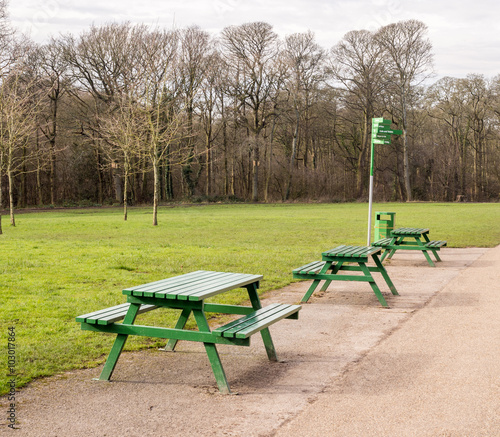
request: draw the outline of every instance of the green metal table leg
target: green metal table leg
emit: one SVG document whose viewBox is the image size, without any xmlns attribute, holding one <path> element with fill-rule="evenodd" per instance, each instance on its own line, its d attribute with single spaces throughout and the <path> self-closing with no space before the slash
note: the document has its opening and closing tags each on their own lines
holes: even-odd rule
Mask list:
<svg viewBox="0 0 500 437">
<path fill-rule="evenodd" d="M 99 378 L 99 380 L 109 380 L 114 370 L 120 355 L 126 342 L 128 338 L 128 335 L 122 334 L 118 334 L 113 345 Z M 140 308 L 141 304 L 130 304 L 128 311 L 124 319 L 123 323 L 128 324 L 133 324 Z"/>
<path fill-rule="evenodd" d="M 311 285 L 304 296 L 303 297 L 301 301 L 302 303 L 306 303 L 313 293 L 321 281 L 319 280 L 313 280 L 312 284 Z"/>
<path fill-rule="evenodd" d="M 326 291 L 331 283 L 333 281 L 329 280 L 325 280 L 321 288 L 320 287 L 320 291 Z"/>
<path fill-rule="evenodd" d="M 215 344 L 211 343 L 204 343 L 208 358 L 218 386 L 219 390 L 222 394 L 229 394 L 231 393 L 229 385 Z M 211 332 L 205 315 L 203 311 L 198 309 L 194 309 L 193 313 L 200 332 Z"/>
<path fill-rule="evenodd" d="M 400 237 L 398 238 L 393 238 L 393 241 L 391 241 L 391 246 L 396 245 L 397 245 L 403 241 L 404 237 Z M 389 254 L 388 259 L 391 259 L 395 253 L 396 251 L 396 249 L 392 249 Z"/>
<path fill-rule="evenodd" d="M 191 313 L 191 309 L 187 308 L 186 308 L 184 309 L 183 309 L 175 326 L 175 329 L 184 329 L 184 328 Z M 178 341 L 179 340 L 173 339 L 169 339 L 164 349 L 162 350 L 167 351 L 173 351 Z"/>
<path fill-rule="evenodd" d="M 269 329 L 265 328 L 266 329 L 261 330 L 261 334 L 268 358 L 271 361 L 278 361 L 276 352 Z M 258 294 L 256 284 L 254 283 L 246 286 L 253 309 L 256 310 L 261 309 L 262 307 Z"/>
<path fill-rule="evenodd" d="M 418 236 L 416 236 L 415 239 L 418 245 L 421 249 L 430 266 L 435 267 L 435 265 L 427 252 L 427 250 L 425 247 L 425 246 Z"/>
<path fill-rule="evenodd" d="M 390 289 L 393 295 L 399 295 L 387 272 L 385 268 L 382 264 L 377 255 L 375 254 L 376 255 L 372 255 L 372 260 L 373 259 L 375 263 Z"/>
<path fill-rule="evenodd" d="M 331 266 L 332 262 L 331 264 L 330 262 L 331 274 L 337 274 L 338 272 L 341 268 L 343 264 L 343 262 L 342 261 L 338 261 L 334 266 L 332 269 Z M 331 283 L 333 281 L 329 280 L 325 280 L 324 284 L 323 285 L 320 290 L 321 291 L 326 291 L 328 287 Z M 328 269 L 328 267 L 324 272 L 323 270 L 325 269 L 322 269 L 321 273 L 326 273 Z M 328 262 L 324 265 L 326 266 L 326 264 L 330 264 Z"/>
<path fill-rule="evenodd" d="M 306 303 L 309 299 L 321 281 L 322 280 L 315 279 L 304 296 L 303 297 L 301 301 L 302 303 Z M 331 261 L 326 261 L 323 267 L 319 273 L 322 274 L 326 273 L 331 267 L 332 263 Z M 321 289 L 324 292 L 331 282 L 332 281 L 325 281 L 325 283 Z"/>
<path fill-rule="evenodd" d="M 365 263 L 361 262 L 358 263 L 362 271 L 367 278 L 370 285 L 382 306 L 387 307 L 388 307 L 388 305 L 369 270 Z"/>
<path fill-rule="evenodd" d="M 384 251 L 383 249 L 383 253 L 382 256 L 380 260 L 383 262 L 386 257 L 390 252 L 390 250 L 389 249 L 385 249 Z"/>
</svg>

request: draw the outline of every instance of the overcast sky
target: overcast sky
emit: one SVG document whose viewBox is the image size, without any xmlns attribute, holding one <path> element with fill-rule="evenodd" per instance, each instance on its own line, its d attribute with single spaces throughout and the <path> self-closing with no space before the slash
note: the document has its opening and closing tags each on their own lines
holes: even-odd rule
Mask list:
<svg viewBox="0 0 500 437">
<path fill-rule="evenodd" d="M 340 41 L 344 34 L 352 30 L 375 30 L 390 23 L 408 19 L 422 20 L 429 28 L 428 35 L 433 45 L 435 69 L 438 78 L 443 76 L 464 77 L 469 73 L 484 74 L 488 79 L 500 74 L 500 4 L 498 0 L 455 1 L 419 0 L 408 1 L 398 0 L 353 0 L 349 1 L 327 0 L 111 0 L 10 0 L 9 12 L 11 21 L 16 28 L 29 34 L 37 42 L 46 42 L 50 35 L 56 36 L 62 33 L 79 34 L 94 24 L 129 21 L 171 28 L 181 28 L 195 24 L 215 35 L 228 25 L 238 25 L 246 22 L 261 21 L 269 23 L 280 36 L 310 30 L 315 33 L 317 42 L 327 50 Z"/>
</svg>

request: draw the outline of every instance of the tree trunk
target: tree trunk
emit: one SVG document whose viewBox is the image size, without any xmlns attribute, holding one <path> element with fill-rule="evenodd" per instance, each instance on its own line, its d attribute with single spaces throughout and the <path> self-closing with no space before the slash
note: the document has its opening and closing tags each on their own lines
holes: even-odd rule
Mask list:
<svg viewBox="0 0 500 437">
<path fill-rule="evenodd" d="M 289 164 L 288 178 L 286 186 L 285 194 L 284 199 L 286 201 L 288 200 L 290 195 L 293 175 L 293 167 L 295 162 L 297 149 L 298 138 L 300 119 L 300 112 L 296 109 L 296 121 L 295 126 L 292 143 L 292 149 Z"/>
<path fill-rule="evenodd" d="M 95 151 L 96 163 L 96 167 L 98 179 L 97 192 L 97 199 L 99 204 L 103 204 L 103 181 L 101 169 L 101 164 L 100 159 L 101 161 L 100 152 L 97 145 Z"/>
<path fill-rule="evenodd" d="M 409 156 L 408 142 L 407 129 L 407 118 L 406 97 L 403 93 L 402 110 L 403 115 L 402 118 L 402 129 L 403 151 L 403 164 L 404 182 L 406 194 L 406 201 L 413 201 L 412 194 L 410 177 Z"/>
<path fill-rule="evenodd" d="M 166 200 L 173 200 L 174 195 L 173 188 L 173 178 L 170 160 L 170 159 L 167 152 L 166 154 L 165 161 L 165 169 L 164 174 L 165 172 L 165 192 Z"/>
<path fill-rule="evenodd" d="M 229 179 L 230 181 L 229 173 L 228 156 L 227 149 L 228 145 L 227 136 L 227 124 L 225 119 L 224 118 L 223 125 L 223 150 L 224 172 L 224 196 L 228 196 L 230 191 L 229 188 Z"/>
<path fill-rule="evenodd" d="M 18 206 L 24 208 L 28 204 L 27 197 L 27 161 L 26 157 L 27 153 L 27 147 L 25 144 L 23 147 L 23 154 L 22 169 L 20 177 L 21 177 L 21 181 L 20 194 L 18 198 Z"/>
<path fill-rule="evenodd" d="M 184 180 L 186 189 L 185 194 L 190 199 L 194 194 L 195 184 L 192 177 L 193 170 L 192 167 L 195 155 L 195 145 L 193 135 L 194 130 L 193 125 L 193 114 L 194 110 L 191 103 L 189 104 L 186 110 L 187 112 L 187 119 L 188 145 L 187 147 L 188 151 L 188 155 L 185 163 L 183 167 L 182 175 Z"/>
<path fill-rule="evenodd" d="M 128 215 L 128 189 L 129 167 L 129 162 L 127 156 L 125 156 L 124 163 L 124 170 L 123 191 L 123 205 L 124 217 L 124 221 L 127 221 Z"/>
<path fill-rule="evenodd" d="M 40 164 L 39 159 L 37 163 L 36 178 L 37 192 L 38 202 L 37 202 L 39 206 L 43 206 L 43 194 L 41 181 L 41 177 Z"/>
<path fill-rule="evenodd" d="M 14 206 L 14 201 L 13 190 L 14 190 L 13 183 L 13 178 L 12 171 L 9 166 L 7 172 L 8 176 L 9 192 L 9 199 L 10 219 L 11 225 L 15 227 Z"/>
<path fill-rule="evenodd" d="M 36 184 L 37 202 L 39 206 L 43 206 L 43 193 L 41 181 L 41 163 L 40 158 L 37 158 L 36 163 L 37 161 L 36 172 Z M 40 143 L 39 138 L 40 134 L 39 129 L 37 126 L 36 135 L 36 146 L 37 154 L 39 153 L 40 149 Z"/>
<path fill-rule="evenodd" d="M 2 152 L 0 150 L 0 209 L 2 208 L 3 204 L 3 191 L 2 176 L 2 172 L 4 161 L 4 156 Z"/>
<path fill-rule="evenodd" d="M 271 131 L 269 143 L 269 150 L 267 162 L 267 172 L 265 184 L 265 202 L 267 203 L 269 200 L 269 194 L 270 182 L 272 174 L 272 168 L 273 146 L 274 136 L 276 124 L 276 117 L 274 117 L 272 126 Z"/>
<path fill-rule="evenodd" d="M 55 205 L 57 201 L 56 194 L 56 146 L 57 124 L 58 98 L 53 99 L 52 124 L 52 130 L 50 142 L 50 186 L 51 204 Z"/>
<path fill-rule="evenodd" d="M 209 133 L 206 134 L 206 148 L 205 152 L 206 158 L 206 183 L 205 192 L 207 197 L 209 197 L 212 193 L 212 188 L 211 184 L 212 180 L 211 167 L 211 130 L 210 128 Z"/>
<path fill-rule="evenodd" d="M 113 169 L 112 172 L 112 176 L 114 184 L 115 192 L 115 200 L 119 202 L 123 199 L 122 181 L 122 177 L 117 171 Z"/>
<path fill-rule="evenodd" d="M 158 224 L 157 215 L 158 209 L 159 191 L 160 193 L 159 184 L 159 165 L 157 160 L 155 159 L 153 163 L 154 181 L 154 187 L 153 210 L 153 226 L 157 226 Z"/>
<path fill-rule="evenodd" d="M 254 156 L 252 168 L 252 201 L 258 201 L 258 196 L 259 174 L 260 156 L 260 152 L 258 142 L 258 136 L 256 133 L 255 138 L 254 152 L 253 154 Z"/>
</svg>

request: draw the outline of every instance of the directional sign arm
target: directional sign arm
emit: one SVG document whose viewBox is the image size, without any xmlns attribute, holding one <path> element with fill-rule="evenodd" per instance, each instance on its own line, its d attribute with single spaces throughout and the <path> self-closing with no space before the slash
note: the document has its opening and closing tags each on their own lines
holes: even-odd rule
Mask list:
<svg viewBox="0 0 500 437">
<path fill-rule="evenodd" d="M 382 128 L 383 129 L 379 129 L 381 128 L 377 129 L 377 133 L 380 134 L 398 135 L 402 135 L 402 130 L 397 130 Z"/>
<path fill-rule="evenodd" d="M 392 135 L 383 133 L 377 132 L 379 133 L 375 132 L 372 134 L 372 138 L 375 139 L 385 139 L 390 140 Z"/>
</svg>

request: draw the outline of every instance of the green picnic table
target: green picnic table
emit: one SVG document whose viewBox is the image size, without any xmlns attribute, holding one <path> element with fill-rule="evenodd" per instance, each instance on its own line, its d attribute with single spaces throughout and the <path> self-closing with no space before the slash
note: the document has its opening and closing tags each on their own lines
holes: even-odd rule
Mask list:
<svg viewBox="0 0 500 437">
<path fill-rule="evenodd" d="M 415 228 L 403 227 L 395 230 L 391 231 L 391 236 L 377 241 L 372 244 L 373 246 L 383 248 L 384 252 L 381 259 L 382 262 L 386 257 L 391 258 L 397 250 L 417 250 L 422 251 L 429 265 L 434 267 L 435 265 L 428 253 L 428 251 L 432 252 L 437 262 L 441 260 L 437 252 L 442 247 L 447 245 L 447 242 L 443 240 L 437 240 L 431 241 L 428 236 L 429 232 L 429 228 Z"/>
<path fill-rule="evenodd" d="M 99 378 L 101 380 L 109 380 L 129 335 L 143 336 L 169 339 L 165 349 L 173 352 L 178 340 L 196 341 L 204 344 L 219 390 L 223 393 L 230 393 L 230 388 L 215 344 L 227 344 L 239 346 L 250 346 L 250 336 L 260 331 L 269 360 L 277 361 L 276 353 L 268 327 L 279 320 L 286 318 L 297 319 L 300 305 L 273 304 L 263 308 L 257 292 L 262 275 L 205 271 L 201 270 L 150 283 L 124 289 L 123 293 L 127 296 L 127 303 L 82 315 L 76 318 L 83 330 L 112 333 L 117 335 L 109 355 Z M 137 315 L 159 308 L 181 310 L 180 316 L 174 328 L 138 325 L 134 323 Z M 251 306 L 220 304 L 205 300 L 237 288 L 246 288 Z M 205 315 L 208 313 L 236 314 L 243 316 L 211 331 Z M 198 328 L 197 332 L 185 329 L 186 322 L 192 312 Z"/>
<path fill-rule="evenodd" d="M 373 277 L 372 272 L 380 273 L 386 282 L 393 295 L 399 295 L 379 257 L 381 250 L 379 247 L 372 247 L 341 245 L 330 250 L 323 252 L 321 261 L 315 261 L 293 270 L 293 278 L 302 279 L 314 280 L 301 301 L 306 303 L 310 297 L 317 288 L 321 281 L 325 281 L 320 290 L 325 291 L 332 281 L 355 281 L 368 282 L 383 307 L 389 307 Z M 360 272 L 363 274 L 340 274 L 341 271 L 354 272 Z M 375 264 L 375 266 L 367 266 L 370 258 Z"/>
</svg>

